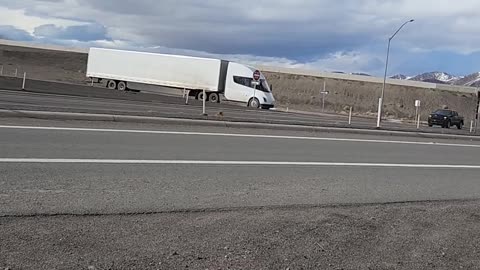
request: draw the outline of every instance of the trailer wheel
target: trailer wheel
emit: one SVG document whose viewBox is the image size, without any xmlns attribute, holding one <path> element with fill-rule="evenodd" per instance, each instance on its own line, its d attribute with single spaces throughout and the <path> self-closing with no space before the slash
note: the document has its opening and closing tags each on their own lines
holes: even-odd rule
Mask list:
<svg viewBox="0 0 480 270">
<path fill-rule="evenodd" d="M 127 83 L 123 81 L 120 81 L 118 84 L 117 88 L 119 89 L 117 90 L 124 91 L 128 90 L 127 85 Z"/>
<path fill-rule="evenodd" d="M 198 93 L 196 97 L 197 100 L 199 100 L 203 101 L 204 95 L 203 96 L 203 91 L 198 91 Z M 208 101 L 208 97 L 207 95 L 207 100 L 205 101 Z"/>
<path fill-rule="evenodd" d="M 117 88 L 117 84 L 116 81 L 113 80 L 109 80 L 107 83 L 107 88 L 113 90 L 115 90 Z"/>
<path fill-rule="evenodd" d="M 220 101 L 219 95 L 216 93 L 210 93 L 208 96 L 208 100 L 213 103 L 219 103 Z"/>
<path fill-rule="evenodd" d="M 260 106 L 260 103 L 258 99 L 256 98 L 251 98 L 248 103 L 248 107 L 257 108 L 257 110 Z"/>
</svg>

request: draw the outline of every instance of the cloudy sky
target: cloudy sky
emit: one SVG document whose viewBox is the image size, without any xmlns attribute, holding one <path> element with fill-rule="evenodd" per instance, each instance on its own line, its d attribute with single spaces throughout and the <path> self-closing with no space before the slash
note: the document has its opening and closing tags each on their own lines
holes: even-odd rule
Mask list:
<svg viewBox="0 0 480 270">
<path fill-rule="evenodd" d="M 458 76 L 480 71 L 480 0 L 357 0 L 123 0 L 0 0 L 0 38 L 79 47 L 100 46 L 192 55 L 217 57 L 249 63 L 315 69 L 329 71 L 360 72 L 381 75 L 383 71 L 388 37 L 406 20 L 415 19 L 414 23 L 407 25 L 392 42 L 390 75 L 400 73 L 412 75 L 428 71 L 445 71 Z"/>
</svg>

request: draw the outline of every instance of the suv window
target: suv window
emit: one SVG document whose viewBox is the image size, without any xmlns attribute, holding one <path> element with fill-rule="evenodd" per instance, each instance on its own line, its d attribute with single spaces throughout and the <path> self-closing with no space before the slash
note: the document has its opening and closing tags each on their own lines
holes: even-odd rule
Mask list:
<svg viewBox="0 0 480 270">
<path fill-rule="evenodd" d="M 250 88 L 254 88 L 253 84 L 252 86 L 253 79 L 251 78 L 246 77 L 234 76 L 233 78 L 235 83 L 245 86 L 249 87 Z M 263 92 L 268 92 L 268 90 L 263 87 L 263 83 L 260 82 L 259 85 L 256 86 L 256 89 Z"/>
<path fill-rule="evenodd" d="M 453 115 L 453 112 L 449 110 L 438 110 L 434 112 L 436 113 L 435 114 L 441 115 L 444 116 L 449 116 Z"/>
</svg>

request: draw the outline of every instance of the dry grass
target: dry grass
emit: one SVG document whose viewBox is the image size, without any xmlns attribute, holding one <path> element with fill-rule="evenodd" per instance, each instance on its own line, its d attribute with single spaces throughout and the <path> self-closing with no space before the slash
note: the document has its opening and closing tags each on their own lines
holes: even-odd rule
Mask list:
<svg viewBox="0 0 480 270">
<path fill-rule="evenodd" d="M 339 113 L 346 112 L 351 105 L 357 114 L 375 114 L 377 110 L 378 101 L 381 91 L 382 85 L 377 83 L 362 82 L 298 75 L 264 72 L 270 83 L 274 85 L 274 94 L 278 102 L 279 106 L 303 110 L 313 110 L 317 111 L 321 110 L 322 97 L 320 93 L 323 89 L 325 79 L 329 93 L 326 97 L 325 102 L 327 111 Z M 385 111 L 387 115 L 397 118 L 413 118 L 415 114 L 415 108 L 414 104 L 417 99 L 422 101 L 422 112 L 424 115 L 432 111 L 445 105 L 456 110 L 470 120 L 475 114 L 477 98 L 476 95 L 472 94 L 394 85 L 387 85 L 385 93 Z"/>
</svg>

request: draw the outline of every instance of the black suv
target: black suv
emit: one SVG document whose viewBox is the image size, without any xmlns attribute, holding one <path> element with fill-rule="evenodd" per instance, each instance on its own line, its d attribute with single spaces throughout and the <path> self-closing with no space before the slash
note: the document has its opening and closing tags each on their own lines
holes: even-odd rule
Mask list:
<svg viewBox="0 0 480 270">
<path fill-rule="evenodd" d="M 429 115 L 428 122 L 428 126 L 431 127 L 434 125 L 438 125 L 443 127 L 441 128 L 449 128 L 452 126 L 457 126 L 458 129 L 462 129 L 464 125 L 464 118 L 460 116 L 459 115 L 456 111 L 445 109 L 440 109 L 442 110 L 438 110 L 433 113 Z"/>
</svg>

